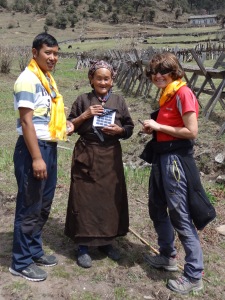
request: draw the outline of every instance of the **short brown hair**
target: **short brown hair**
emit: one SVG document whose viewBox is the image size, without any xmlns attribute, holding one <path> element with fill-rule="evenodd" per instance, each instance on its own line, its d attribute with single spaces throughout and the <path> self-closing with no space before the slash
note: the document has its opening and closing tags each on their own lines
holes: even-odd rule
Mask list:
<svg viewBox="0 0 225 300">
<path fill-rule="evenodd" d="M 178 59 L 177 58 L 173 53 L 169 52 L 164 52 L 162 53 L 158 53 L 153 56 L 149 63 L 149 70 L 146 71 L 146 76 L 149 77 L 151 77 L 153 73 L 154 75 L 155 70 L 169 70 L 171 75 L 171 78 L 174 80 L 181 79 L 184 75 L 184 71 L 179 63 Z"/>
</svg>

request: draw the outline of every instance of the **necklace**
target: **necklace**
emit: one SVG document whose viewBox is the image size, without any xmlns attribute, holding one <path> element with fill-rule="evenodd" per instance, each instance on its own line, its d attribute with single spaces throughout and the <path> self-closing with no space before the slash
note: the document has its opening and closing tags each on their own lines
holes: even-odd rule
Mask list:
<svg viewBox="0 0 225 300">
<path fill-rule="evenodd" d="M 94 89 L 93 92 L 96 97 L 99 101 L 100 103 L 101 101 L 101 104 L 103 107 L 108 100 L 112 92 L 111 89 L 110 89 L 107 95 L 103 96 L 104 97 L 99 96 L 98 97 L 96 93 Z"/>
</svg>

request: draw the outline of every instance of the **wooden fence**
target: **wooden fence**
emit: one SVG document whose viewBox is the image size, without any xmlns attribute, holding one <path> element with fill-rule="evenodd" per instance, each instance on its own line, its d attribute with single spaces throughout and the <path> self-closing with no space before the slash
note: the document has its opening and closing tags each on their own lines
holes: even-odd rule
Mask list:
<svg viewBox="0 0 225 300">
<path fill-rule="evenodd" d="M 117 76 L 116 74 L 115 82 L 120 89 L 127 95 L 142 96 L 145 98 L 149 97 L 152 85 L 152 84 L 146 76 L 145 71 L 152 56 L 157 52 L 170 51 L 175 53 L 181 63 L 186 62 L 191 62 L 193 59 L 190 49 L 179 49 L 178 47 L 172 48 L 165 47 L 157 50 L 150 46 L 148 49 L 140 51 L 133 49 L 126 52 L 118 50 L 109 50 L 105 56 L 110 63 L 117 69 Z M 206 59 L 206 56 L 209 57 L 209 53 L 216 60 L 220 54 L 224 50 L 225 52 L 225 44 L 218 48 L 212 46 L 207 48 L 210 52 L 205 51 L 204 47 L 199 44 L 196 48 L 197 53 L 202 62 Z M 92 57 L 88 57 L 88 53 L 84 54 L 86 55 L 77 54 L 77 62 L 75 68 L 76 69 L 88 68 L 90 66 L 90 62 L 96 58 Z"/>
<path fill-rule="evenodd" d="M 164 48 L 155 50 L 153 47 L 149 47 L 147 50 L 141 51 L 134 49 L 126 52 L 117 50 L 109 50 L 106 56 L 108 61 L 114 66 L 117 71 L 116 79 L 114 80 L 119 89 L 120 88 L 125 95 L 136 97 L 140 97 L 144 99 L 152 98 L 152 105 L 158 96 L 160 90 L 158 89 L 154 94 L 152 90 L 153 84 L 146 75 L 146 69 L 148 68 L 149 62 L 152 56 L 157 52 L 170 51 L 176 54 L 181 64 L 192 61 L 191 63 L 196 65 L 193 69 L 196 73 L 196 80 L 200 74 L 196 68 L 199 68 L 196 63 L 196 58 L 192 60 L 193 56 L 190 50 L 183 50 L 176 47 L 172 49 Z M 95 58 L 83 57 L 79 57 L 77 62 L 76 69 L 90 66 L 90 61 Z M 203 47 L 198 47 L 196 51 L 198 58 L 202 63 L 206 58 L 207 53 Z M 211 55 L 215 60 L 219 57 L 221 53 L 225 52 L 224 44 L 223 47 L 211 49 Z M 210 94 L 214 95 L 216 89 L 214 86 L 214 91 Z M 220 91 L 221 98 L 225 93 Z M 206 76 L 203 71 L 203 73 L 208 79 L 208 73 Z M 204 90 L 200 91 L 204 93 Z M 213 102 L 213 99 L 209 100 Z M 186 80 L 188 78 L 185 76 Z M 225 82 L 225 79 L 222 81 Z"/>
</svg>

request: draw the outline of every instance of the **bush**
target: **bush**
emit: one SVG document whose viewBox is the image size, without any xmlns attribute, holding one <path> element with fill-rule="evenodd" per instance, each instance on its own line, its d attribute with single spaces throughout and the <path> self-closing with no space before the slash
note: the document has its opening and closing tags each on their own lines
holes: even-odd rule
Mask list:
<svg viewBox="0 0 225 300">
<path fill-rule="evenodd" d="M 22 72 L 26 67 L 31 58 L 31 52 L 30 47 L 26 48 L 28 47 L 21 47 L 18 52 L 18 58 L 20 70 Z"/>
<path fill-rule="evenodd" d="M 59 29 L 65 29 L 68 22 L 67 17 L 63 14 L 61 14 L 57 16 L 55 23 L 55 27 Z"/>
<path fill-rule="evenodd" d="M 15 11 L 19 12 L 23 12 L 25 9 L 25 2 L 22 0 L 16 0 L 18 1 L 14 1 L 13 8 Z"/>
<path fill-rule="evenodd" d="M 16 27 L 16 25 L 14 21 L 13 21 L 9 22 L 9 24 L 7 26 L 8 29 L 11 29 Z"/>
<path fill-rule="evenodd" d="M 13 60 L 13 56 L 14 57 L 12 49 L 11 49 L 8 47 L 0 47 L 0 72 L 6 74 L 8 74 L 10 72 Z"/>
<path fill-rule="evenodd" d="M 7 8 L 8 7 L 7 0 L 0 0 L 0 6 L 3 8 Z"/>
<path fill-rule="evenodd" d="M 76 26 L 74 25 L 78 22 L 78 18 L 75 14 L 70 16 L 69 15 L 68 20 L 69 20 L 71 24 L 70 27 L 73 28 Z"/>
<path fill-rule="evenodd" d="M 48 14 L 46 18 L 45 23 L 47 26 L 53 26 L 55 22 L 55 16 L 52 14 Z"/>
</svg>

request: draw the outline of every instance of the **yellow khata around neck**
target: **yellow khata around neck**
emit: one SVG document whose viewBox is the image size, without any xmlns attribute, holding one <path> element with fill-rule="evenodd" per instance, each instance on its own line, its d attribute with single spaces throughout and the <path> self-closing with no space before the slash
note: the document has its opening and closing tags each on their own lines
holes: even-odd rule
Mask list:
<svg viewBox="0 0 225 300">
<path fill-rule="evenodd" d="M 65 140 L 67 139 L 66 132 L 66 118 L 64 108 L 64 104 L 62 95 L 59 92 L 55 81 L 52 75 L 48 71 L 45 75 L 39 67 L 35 60 L 33 59 L 32 58 L 28 66 L 28 69 L 34 73 L 39 79 L 44 87 L 51 96 L 52 100 L 51 111 L 51 116 L 49 124 L 49 129 L 51 137 L 54 140 Z M 55 93 L 55 97 L 53 99 L 52 95 L 51 86 Z M 46 77 L 47 76 L 49 78 L 49 82 Z"/>
<path fill-rule="evenodd" d="M 180 79 L 179 79 L 177 80 L 176 80 L 171 83 L 170 83 L 162 90 L 161 95 L 159 100 L 159 104 L 160 108 L 162 106 L 171 99 L 174 95 L 182 86 L 186 85 L 186 82 L 184 82 Z"/>
</svg>

